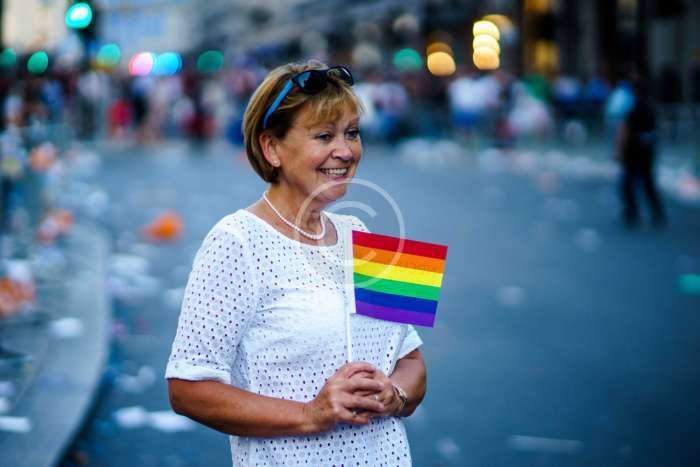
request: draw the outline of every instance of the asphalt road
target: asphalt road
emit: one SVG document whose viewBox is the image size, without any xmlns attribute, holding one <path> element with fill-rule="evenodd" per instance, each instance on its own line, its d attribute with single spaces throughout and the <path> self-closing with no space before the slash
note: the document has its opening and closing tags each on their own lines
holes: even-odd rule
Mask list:
<svg viewBox="0 0 700 467">
<path fill-rule="evenodd" d="M 429 375 L 427 398 L 407 424 L 415 466 L 559 466 L 700 466 L 700 404 L 696 403 L 700 388 L 700 291 L 687 285 L 700 271 L 700 208 L 666 200 L 671 224 L 661 232 L 646 226 L 630 232 L 619 224 L 615 182 L 610 176 L 584 175 L 565 164 L 542 171 L 530 161 L 486 153 L 438 163 L 416 163 L 411 148 L 403 147 L 403 158 L 387 147 L 367 147 L 358 176 L 382 189 L 354 186 L 337 212 L 359 215 L 375 233 L 400 234 L 396 211 L 401 213 L 407 237 L 450 246 L 435 329 L 421 329 Z M 148 262 L 147 280 L 134 285 L 129 294 L 115 284 L 113 354 L 101 396 L 84 433 L 63 465 L 136 466 L 230 466 L 227 437 L 199 425 L 188 431 L 169 432 L 149 426 L 126 428 L 113 417 L 116 410 L 139 405 L 149 412 L 169 409 L 163 375 L 178 316 L 177 300 L 193 257 L 206 232 L 222 216 L 254 201 L 265 188 L 235 149 L 220 143 L 202 150 L 180 142 L 143 147 L 101 147 L 102 223 L 113 236 L 114 253 L 139 256 Z M 137 230 L 166 209 L 175 209 L 184 218 L 185 233 L 177 243 L 154 246 L 140 240 Z M 395 211 L 382 191 L 395 200 Z"/>
</svg>

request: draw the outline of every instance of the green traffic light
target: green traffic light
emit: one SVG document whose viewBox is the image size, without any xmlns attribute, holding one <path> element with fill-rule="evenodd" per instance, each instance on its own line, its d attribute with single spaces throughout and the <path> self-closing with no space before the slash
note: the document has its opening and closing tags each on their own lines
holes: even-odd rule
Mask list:
<svg viewBox="0 0 700 467">
<path fill-rule="evenodd" d="M 16 65 L 17 59 L 17 55 L 14 49 L 10 48 L 5 48 L 0 54 L 0 68 L 10 68 Z"/>
<path fill-rule="evenodd" d="M 393 63 L 396 68 L 401 71 L 417 71 L 423 68 L 423 60 L 419 53 L 415 50 L 410 48 L 405 48 L 396 52 L 393 57 Z"/>
<path fill-rule="evenodd" d="M 116 67 L 119 63 L 121 59 L 121 52 L 119 46 L 116 44 L 113 43 L 104 45 L 99 49 L 96 60 L 98 65 L 104 68 L 112 68 Z"/>
<path fill-rule="evenodd" d="M 86 3 L 81 2 L 72 5 L 66 12 L 65 20 L 67 27 L 74 29 L 83 29 L 89 26 L 93 18 L 93 14 L 91 6 Z"/>
<path fill-rule="evenodd" d="M 38 51 L 31 55 L 27 63 L 27 69 L 29 73 L 38 75 L 43 73 L 47 70 L 49 63 L 49 59 L 47 53 L 43 51 Z"/>
<path fill-rule="evenodd" d="M 209 50 L 202 53 L 199 57 L 197 61 L 197 67 L 198 71 L 205 73 L 215 73 L 219 71 L 223 68 L 224 62 L 224 58 L 223 54 L 219 51 L 215 50 Z"/>
</svg>

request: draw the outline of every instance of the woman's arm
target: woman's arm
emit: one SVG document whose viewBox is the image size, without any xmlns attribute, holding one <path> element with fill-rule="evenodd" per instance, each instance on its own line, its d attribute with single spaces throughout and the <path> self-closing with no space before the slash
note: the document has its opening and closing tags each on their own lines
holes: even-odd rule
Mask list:
<svg viewBox="0 0 700 467">
<path fill-rule="evenodd" d="M 406 404 L 402 411 L 396 415 L 403 416 L 410 416 L 421 402 L 425 396 L 426 386 L 427 372 L 424 360 L 421 351 L 416 349 L 397 361 L 395 368 L 389 378 L 394 383 L 401 387 L 407 393 L 408 399 Z"/>
<path fill-rule="evenodd" d="M 375 399 L 353 395 L 355 391 L 380 391 L 385 388 L 382 383 L 366 377 L 351 377 L 358 372 L 374 372 L 373 367 L 366 363 L 351 363 L 344 366 L 329 379 L 314 400 L 305 403 L 263 396 L 213 380 L 191 381 L 173 378 L 168 380 L 170 401 L 174 411 L 224 433 L 240 436 L 262 437 L 304 435 L 327 431 L 339 423 L 368 424 L 372 415 L 384 411 L 384 406 Z M 358 414 L 354 409 L 365 410 Z"/>
</svg>

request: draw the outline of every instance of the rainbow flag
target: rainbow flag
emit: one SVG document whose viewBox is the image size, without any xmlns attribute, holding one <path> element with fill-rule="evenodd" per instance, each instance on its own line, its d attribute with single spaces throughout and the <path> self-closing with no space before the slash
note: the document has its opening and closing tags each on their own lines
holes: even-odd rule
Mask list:
<svg viewBox="0 0 700 467">
<path fill-rule="evenodd" d="M 433 327 L 447 252 L 447 246 L 440 245 L 352 230 L 352 278 L 346 282 L 352 285 L 352 291 L 347 291 L 354 300 L 354 313 L 383 320 Z"/>
</svg>

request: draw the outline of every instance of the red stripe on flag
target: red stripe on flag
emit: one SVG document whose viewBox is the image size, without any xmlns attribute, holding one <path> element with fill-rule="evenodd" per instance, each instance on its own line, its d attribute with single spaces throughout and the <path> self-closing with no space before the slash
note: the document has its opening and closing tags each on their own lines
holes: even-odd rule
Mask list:
<svg viewBox="0 0 700 467">
<path fill-rule="evenodd" d="M 387 250 L 434 258 L 444 260 L 447 254 L 447 246 L 387 236 L 372 233 L 357 231 L 352 231 L 352 235 L 353 245 L 358 245 L 366 247 L 377 248 Z"/>
</svg>

